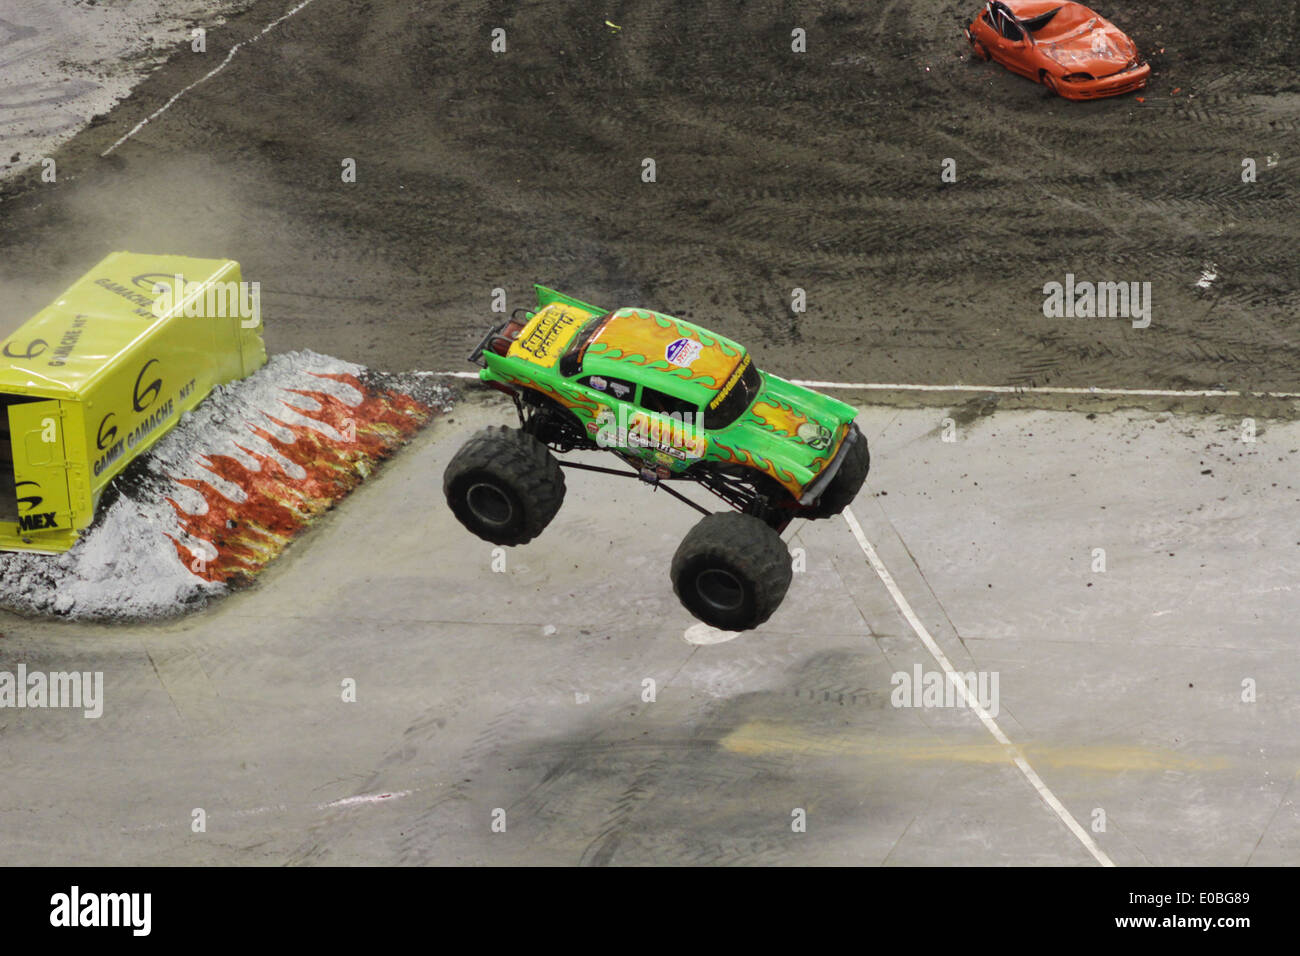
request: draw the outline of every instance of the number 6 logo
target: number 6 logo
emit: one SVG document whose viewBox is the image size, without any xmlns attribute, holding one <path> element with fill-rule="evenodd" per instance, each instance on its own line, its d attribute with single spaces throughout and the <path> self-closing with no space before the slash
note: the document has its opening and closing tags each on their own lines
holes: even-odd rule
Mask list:
<svg viewBox="0 0 1300 956">
<path fill-rule="evenodd" d="M 47 347 L 47 341 L 38 338 L 32 341 L 28 346 L 26 352 L 21 354 L 13 352 L 9 343 L 6 343 L 3 348 L 3 354 L 7 357 L 19 359 L 31 359 L 43 353 Z"/>
<path fill-rule="evenodd" d="M 141 383 L 147 370 L 151 365 L 156 364 L 157 359 L 151 359 L 141 368 L 133 389 L 133 407 L 136 412 L 143 412 L 149 407 L 160 392 L 162 382 L 160 378 L 153 381 L 141 392 Z"/>
</svg>

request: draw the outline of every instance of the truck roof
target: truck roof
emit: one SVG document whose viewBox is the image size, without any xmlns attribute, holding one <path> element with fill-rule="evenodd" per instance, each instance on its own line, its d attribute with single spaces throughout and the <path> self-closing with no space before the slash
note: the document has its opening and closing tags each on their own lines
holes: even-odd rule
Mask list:
<svg viewBox="0 0 1300 956">
<path fill-rule="evenodd" d="M 703 406 L 724 386 L 746 354 L 744 347 L 729 338 L 710 332 L 692 323 L 648 309 L 622 308 L 613 312 L 587 344 L 582 363 L 583 374 L 607 375 L 641 383 Z"/>
</svg>

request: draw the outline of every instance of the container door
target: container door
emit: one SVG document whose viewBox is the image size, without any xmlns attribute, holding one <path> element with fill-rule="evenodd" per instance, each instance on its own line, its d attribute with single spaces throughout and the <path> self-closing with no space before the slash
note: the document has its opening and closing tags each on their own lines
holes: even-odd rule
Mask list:
<svg viewBox="0 0 1300 956">
<path fill-rule="evenodd" d="M 66 532 L 73 527 L 67 480 L 64 424 L 59 401 L 31 401 L 10 406 L 8 412 L 13 454 L 15 489 L 18 508 L 18 530 L 25 537 L 56 531 Z"/>
</svg>

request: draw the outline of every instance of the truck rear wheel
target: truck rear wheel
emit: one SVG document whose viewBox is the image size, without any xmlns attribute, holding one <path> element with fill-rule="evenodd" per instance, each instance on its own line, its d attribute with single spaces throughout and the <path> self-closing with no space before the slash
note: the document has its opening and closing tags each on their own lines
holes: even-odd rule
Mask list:
<svg viewBox="0 0 1300 956">
<path fill-rule="evenodd" d="M 455 455 L 444 472 L 444 493 L 451 511 L 467 529 L 482 539 L 498 545 L 522 545 L 543 532 L 558 511 L 566 494 L 564 476 L 557 460 L 537 438 L 518 430 L 500 426 L 490 426 L 475 433 Z"/>
<path fill-rule="evenodd" d="M 854 441 L 847 452 L 843 463 L 807 516 L 814 519 L 831 517 L 839 514 L 858 496 L 869 470 L 870 459 L 867 441 L 854 423 L 851 428 Z"/>
<path fill-rule="evenodd" d="M 710 514 L 697 523 L 681 542 L 672 561 L 671 574 L 674 590 L 682 604 L 698 619 L 720 629 L 736 631 L 751 629 L 765 622 L 782 602 L 792 577 L 790 555 L 779 534 L 757 517 L 736 512 Z"/>
</svg>

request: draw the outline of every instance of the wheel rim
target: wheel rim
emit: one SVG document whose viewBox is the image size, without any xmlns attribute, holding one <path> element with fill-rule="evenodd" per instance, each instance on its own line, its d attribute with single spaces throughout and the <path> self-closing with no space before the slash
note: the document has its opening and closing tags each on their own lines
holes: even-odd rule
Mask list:
<svg viewBox="0 0 1300 956">
<path fill-rule="evenodd" d="M 492 526 L 503 526 L 509 523 L 514 514 L 514 507 L 512 501 L 501 489 L 494 485 L 480 482 L 472 485 L 467 489 L 465 499 L 469 509 L 479 521 Z"/>
<path fill-rule="evenodd" d="M 695 582 L 695 589 L 701 600 L 711 609 L 721 612 L 731 612 L 741 609 L 745 599 L 745 589 L 740 580 L 729 571 L 719 568 L 711 568 L 705 570 L 698 575 Z"/>
</svg>

